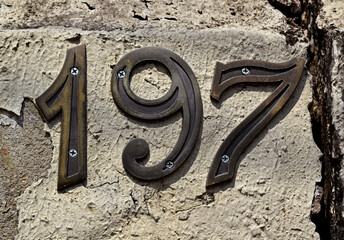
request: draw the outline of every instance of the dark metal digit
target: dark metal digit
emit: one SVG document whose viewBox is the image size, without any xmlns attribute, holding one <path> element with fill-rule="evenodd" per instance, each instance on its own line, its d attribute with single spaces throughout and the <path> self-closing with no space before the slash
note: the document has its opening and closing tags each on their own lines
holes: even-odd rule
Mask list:
<svg viewBox="0 0 344 240">
<path fill-rule="evenodd" d="M 183 59 L 174 53 L 166 49 L 149 47 L 133 51 L 126 55 L 117 63 L 112 76 L 112 91 L 113 97 L 117 105 L 125 112 L 136 118 L 147 120 L 155 120 L 165 118 L 179 111 L 182 112 L 183 117 L 181 134 L 175 146 L 169 155 L 156 165 L 147 167 L 140 164 L 135 161 L 148 155 L 149 149 L 147 142 L 142 139 L 135 139 L 129 142 L 125 148 L 122 157 L 124 168 L 131 174 L 139 179 L 150 180 L 161 178 L 170 174 L 176 170 L 186 160 L 194 146 L 201 126 L 202 116 L 202 108 L 201 97 L 197 81 L 191 69 Z M 137 64 L 141 64 L 146 62 L 158 62 L 165 66 L 169 71 L 172 81 L 172 85 L 167 94 L 160 98 L 155 100 L 149 100 L 143 99 L 134 94 L 130 88 L 131 72 Z"/>
<path fill-rule="evenodd" d="M 208 187 L 212 185 L 231 180 L 233 178 L 238 159 L 241 154 L 280 110 L 291 96 L 295 89 L 302 75 L 304 65 L 304 61 L 300 59 L 294 59 L 288 62 L 277 64 L 267 62 L 250 60 L 232 62 L 228 64 L 217 63 L 215 69 L 215 73 L 211 93 L 212 98 L 219 100 L 224 91 L 234 85 L 242 83 L 280 83 L 273 93 L 265 100 L 246 118 L 234 129 L 221 145 L 216 154 L 209 172 L 206 185 Z"/>
<path fill-rule="evenodd" d="M 36 99 L 37 104 L 46 120 L 49 121 L 62 112 L 60 146 L 58 175 L 58 190 L 83 181 L 86 177 L 87 151 L 86 133 L 87 125 L 86 101 L 87 97 L 86 92 L 86 45 L 81 45 L 67 50 L 67 55 L 62 70 L 54 82 L 41 96 Z"/>
</svg>

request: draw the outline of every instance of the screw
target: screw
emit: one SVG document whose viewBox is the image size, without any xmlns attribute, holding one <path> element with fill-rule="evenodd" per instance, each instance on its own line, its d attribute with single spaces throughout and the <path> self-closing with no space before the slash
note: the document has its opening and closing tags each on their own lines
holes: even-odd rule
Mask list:
<svg viewBox="0 0 344 240">
<path fill-rule="evenodd" d="M 71 149 L 69 152 L 69 155 L 72 157 L 76 157 L 78 153 L 75 149 Z"/>
<path fill-rule="evenodd" d="M 71 71 L 71 74 L 75 76 L 78 75 L 79 71 L 80 70 L 76 67 L 72 67 L 74 68 L 71 68 L 70 73 Z"/>
<path fill-rule="evenodd" d="M 118 77 L 120 78 L 124 78 L 126 74 L 125 71 L 122 70 L 118 72 Z"/>
<path fill-rule="evenodd" d="M 248 68 L 243 68 L 242 70 L 242 74 L 245 75 L 251 74 L 250 73 L 250 72 Z"/>
<path fill-rule="evenodd" d="M 229 161 L 229 156 L 227 155 L 223 155 L 221 158 L 222 162 L 224 163 L 228 163 Z"/>
<path fill-rule="evenodd" d="M 174 163 L 171 161 L 167 161 L 166 164 L 166 168 L 170 169 L 174 167 Z"/>
</svg>

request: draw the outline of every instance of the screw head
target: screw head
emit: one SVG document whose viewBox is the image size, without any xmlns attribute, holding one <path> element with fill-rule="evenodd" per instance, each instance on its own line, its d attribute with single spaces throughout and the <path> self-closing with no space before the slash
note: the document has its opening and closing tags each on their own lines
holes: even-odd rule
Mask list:
<svg viewBox="0 0 344 240">
<path fill-rule="evenodd" d="M 76 67 L 72 67 L 74 68 L 71 68 L 70 73 L 71 71 L 71 74 L 75 76 L 78 75 L 79 71 L 80 70 Z"/>
<path fill-rule="evenodd" d="M 174 163 L 171 161 L 167 161 L 166 164 L 166 168 L 171 169 L 174 167 Z"/>
<path fill-rule="evenodd" d="M 69 151 L 69 155 L 72 157 L 76 157 L 78 153 L 75 149 L 70 149 Z"/>
<path fill-rule="evenodd" d="M 126 74 L 125 71 L 122 70 L 118 72 L 118 77 L 120 78 L 124 78 Z"/>
<path fill-rule="evenodd" d="M 229 161 L 229 156 L 225 154 L 225 156 L 224 154 L 221 158 L 221 161 L 224 163 L 228 163 Z"/>
<path fill-rule="evenodd" d="M 242 73 L 243 75 L 247 75 L 251 73 L 250 72 L 248 68 L 242 68 Z"/>
</svg>

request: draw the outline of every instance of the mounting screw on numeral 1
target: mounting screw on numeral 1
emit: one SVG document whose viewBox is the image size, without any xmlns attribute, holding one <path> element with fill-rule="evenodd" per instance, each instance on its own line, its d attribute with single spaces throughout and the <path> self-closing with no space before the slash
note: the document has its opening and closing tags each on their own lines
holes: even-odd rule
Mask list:
<svg viewBox="0 0 344 240">
<path fill-rule="evenodd" d="M 86 177 L 87 151 L 86 132 L 87 126 L 86 99 L 87 101 L 86 86 L 86 45 L 81 45 L 67 50 L 67 55 L 63 67 L 55 81 L 52 84 L 41 96 L 36 99 L 36 102 L 45 119 L 49 121 L 61 113 L 62 117 L 61 122 L 60 151 L 59 153 L 58 174 L 58 189 L 60 190 L 83 181 Z"/>
<path fill-rule="evenodd" d="M 78 75 L 79 71 L 80 70 L 76 67 L 72 67 L 74 68 L 71 68 L 71 74 L 75 76 Z"/>
</svg>

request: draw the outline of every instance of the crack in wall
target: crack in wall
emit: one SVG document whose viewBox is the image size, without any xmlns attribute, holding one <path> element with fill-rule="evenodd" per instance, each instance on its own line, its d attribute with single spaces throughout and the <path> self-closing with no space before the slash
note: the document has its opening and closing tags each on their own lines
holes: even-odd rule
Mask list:
<svg viewBox="0 0 344 240">
<path fill-rule="evenodd" d="M 278 0 L 269 0 L 269 3 L 284 14 L 288 18 L 287 22 L 292 26 L 297 25 L 296 28 L 300 27 L 305 30 L 306 36 L 311 43 L 308 50 L 308 57 L 307 68 L 313 77 L 312 88 L 313 86 L 313 99 L 309 106 L 309 110 L 311 118 L 313 137 L 315 142 L 323 154 L 320 159 L 322 164 L 321 181 L 316 183 L 311 211 L 311 220 L 316 224 L 316 230 L 319 234 L 321 239 L 343 239 L 343 233 L 339 230 L 341 223 L 343 226 L 342 211 L 342 200 L 343 192 L 339 177 L 340 167 L 340 159 L 334 159 L 331 154 L 336 144 L 332 141 L 336 136 L 332 122 L 332 117 L 331 110 L 332 106 L 331 89 L 331 63 L 333 62 L 332 55 L 332 34 L 328 31 L 324 29 L 319 29 L 316 23 L 317 17 L 323 5 L 321 0 L 316 0 L 312 1 L 306 0 L 293 0 L 291 6 L 286 6 Z M 295 39 L 291 39 L 288 35 L 284 33 L 288 43 L 292 45 L 295 43 Z M 292 34 L 297 31 L 288 31 Z"/>
<path fill-rule="evenodd" d="M 86 187 L 90 189 L 100 188 L 106 185 L 110 186 L 114 184 L 119 183 L 119 180 L 116 180 L 112 182 L 105 182 L 99 185 L 92 185 Z"/>
<path fill-rule="evenodd" d="M 332 78 L 331 73 L 332 64 L 333 38 L 331 33 L 324 29 L 319 29 L 316 23 L 316 19 L 322 6 L 321 0 L 316 0 L 313 4 L 309 4 L 310 17 L 309 22 L 310 41 L 314 44 L 309 47 L 309 60 L 307 67 L 313 76 L 313 101 L 309 106 L 312 122 L 313 137 L 323 154 L 321 158 L 322 164 L 322 178 L 321 182 L 317 183 L 317 186 L 323 188 L 323 197 L 320 202 L 321 209 L 318 213 L 311 216 L 312 220 L 317 225 L 317 231 L 320 235 L 320 239 L 342 239 L 338 230 L 342 210 L 340 196 L 342 195 L 339 184 L 340 161 L 338 161 L 332 157 L 334 135 L 336 135 L 333 125 L 332 118 L 332 111 L 331 82 Z"/>
<path fill-rule="evenodd" d="M 332 192 L 333 184 L 333 160 L 331 155 L 332 143 L 332 135 L 333 131 L 330 107 L 331 106 L 330 85 L 331 76 L 330 76 L 327 60 L 332 61 L 328 58 L 332 49 L 331 43 L 324 32 L 317 31 L 311 33 L 315 43 L 313 49 L 310 49 L 309 55 L 310 53 L 308 68 L 313 77 L 313 101 L 309 106 L 309 110 L 311 115 L 312 129 L 314 140 L 322 152 L 323 156 L 321 157 L 322 167 L 322 180 L 316 185 L 322 188 L 324 193 L 323 198 L 321 201 L 321 208 L 318 214 L 311 216 L 312 220 L 317 226 L 317 231 L 319 232 L 321 239 L 328 239 L 328 236 L 331 236 L 330 230 L 331 220 L 331 216 L 330 209 L 333 204 L 333 196 Z M 326 54 L 319 53 L 326 50 Z"/>
<path fill-rule="evenodd" d="M 293 21 L 297 24 L 300 24 L 301 22 L 301 17 L 304 11 L 304 2 L 299 0 L 292 0 L 289 6 L 282 2 L 278 0 L 268 0 L 270 4 L 271 5 L 276 9 L 280 11 L 284 15 L 288 18 L 289 24 L 292 20 Z"/>
<path fill-rule="evenodd" d="M 92 6 L 87 2 L 81 2 L 86 5 L 90 11 L 94 10 L 96 8 Z"/>
</svg>

